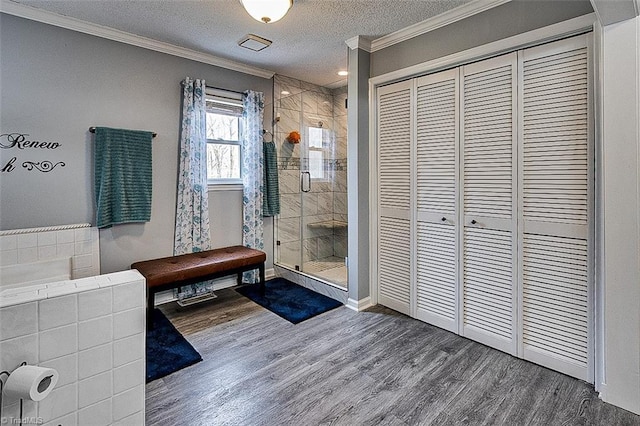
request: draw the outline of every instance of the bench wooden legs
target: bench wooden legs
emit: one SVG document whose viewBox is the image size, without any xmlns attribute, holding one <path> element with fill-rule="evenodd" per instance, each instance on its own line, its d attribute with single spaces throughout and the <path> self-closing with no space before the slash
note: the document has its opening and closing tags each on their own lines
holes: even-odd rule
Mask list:
<svg viewBox="0 0 640 426">
<path fill-rule="evenodd" d="M 259 270 L 260 290 L 262 296 L 264 296 L 265 292 L 265 267 L 264 263 L 259 266 Z"/>
<path fill-rule="evenodd" d="M 148 294 L 147 303 L 147 321 L 146 319 L 147 330 L 149 330 L 153 329 L 153 315 L 155 299 L 155 294 L 151 289 L 147 289 Z"/>
</svg>

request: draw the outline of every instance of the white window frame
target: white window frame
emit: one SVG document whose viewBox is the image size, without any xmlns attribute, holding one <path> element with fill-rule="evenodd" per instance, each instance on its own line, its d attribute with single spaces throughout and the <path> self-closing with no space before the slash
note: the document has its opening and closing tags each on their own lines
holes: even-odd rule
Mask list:
<svg viewBox="0 0 640 426">
<path fill-rule="evenodd" d="M 209 190 L 235 190 L 242 189 L 242 177 L 243 173 L 242 166 L 243 155 L 242 136 L 242 124 L 240 120 L 238 132 L 238 140 L 211 139 L 207 139 L 207 147 L 209 144 L 224 145 L 232 145 L 239 146 L 240 154 L 240 178 L 236 179 L 232 178 L 217 179 L 208 177 L 207 181 Z M 229 116 L 238 116 L 241 121 L 242 113 L 242 94 L 237 92 L 229 91 L 207 87 L 205 93 L 206 99 L 215 101 L 221 105 L 229 105 Z M 225 114 L 221 110 L 220 114 Z"/>
<path fill-rule="evenodd" d="M 330 181 L 327 171 L 324 167 L 325 163 L 327 159 L 331 158 L 330 154 L 329 149 L 325 143 L 324 137 L 324 133 L 327 129 L 321 126 L 307 126 L 307 142 L 306 144 L 307 156 L 309 163 L 311 160 L 310 152 L 321 152 L 321 157 L 322 177 L 315 177 L 311 176 L 312 182 L 326 182 Z M 311 138 L 310 133 L 312 128 L 317 129 L 321 129 L 322 134 L 321 147 L 311 147 Z M 308 168 L 310 171 L 310 163 Z"/>
</svg>

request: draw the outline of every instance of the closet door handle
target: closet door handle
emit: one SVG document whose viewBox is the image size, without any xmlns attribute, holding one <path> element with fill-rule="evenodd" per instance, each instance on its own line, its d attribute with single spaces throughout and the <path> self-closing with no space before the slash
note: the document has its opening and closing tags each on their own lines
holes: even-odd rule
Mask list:
<svg viewBox="0 0 640 426">
<path fill-rule="evenodd" d="M 447 218 L 446 220 L 446 217 L 442 217 L 441 220 L 442 222 L 446 222 Z"/>
<path fill-rule="evenodd" d="M 306 171 L 305 172 L 301 172 L 300 183 L 302 193 L 303 192 L 307 193 L 311 191 L 311 179 L 310 172 Z M 305 182 L 306 180 L 306 185 L 305 186 Z M 306 179 L 305 178 L 306 175 Z"/>
<path fill-rule="evenodd" d="M 473 220 L 471 220 L 471 224 L 475 225 L 477 222 L 475 219 Z"/>
</svg>

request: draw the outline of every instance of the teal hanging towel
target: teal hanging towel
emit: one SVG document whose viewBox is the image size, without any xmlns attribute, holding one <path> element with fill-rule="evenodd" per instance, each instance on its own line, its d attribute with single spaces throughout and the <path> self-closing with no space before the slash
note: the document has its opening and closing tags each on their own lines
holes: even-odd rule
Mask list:
<svg viewBox="0 0 640 426">
<path fill-rule="evenodd" d="M 264 164 L 263 170 L 264 176 L 263 212 L 264 217 L 274 216 L 280 213 L 280 200 L 278 176 L 277 163 L 277 156 L 275 142 L 263 142 Z"/>
<path fill-rule="evenodd" d="M 96 127 L 95 132 L 94 166 L 95 170 L 94 186 L 96 201 L 96 222 L 98 228 L 108 228 L 116 224 L 136 222 L 149 222 L 151 214 L 152 186 L 152 132 L 101 127 Z"/>
</svg>

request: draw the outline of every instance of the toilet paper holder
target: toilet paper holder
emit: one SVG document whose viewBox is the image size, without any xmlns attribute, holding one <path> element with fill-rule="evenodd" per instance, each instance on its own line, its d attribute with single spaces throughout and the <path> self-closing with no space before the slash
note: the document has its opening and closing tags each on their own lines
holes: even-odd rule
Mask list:
<svg viewBox="0 0 640 426">
<path fill-rule="evenodd" d="M 19 418 L 22 419 L 23 415 L 23 402 L 25 398 L 34 401 L 40 401 L 48 395 L 56 384 L 59 376 L 56 370 L 48 368 L 30 365 L 24 360 L 13 372 L 5 371 L 0 372 L 0 419 L 2 419 L 3 396 L 5 394 L 19 399 Z M 6 380 L 1 379 L 6 375 Z"/>
</svg>

